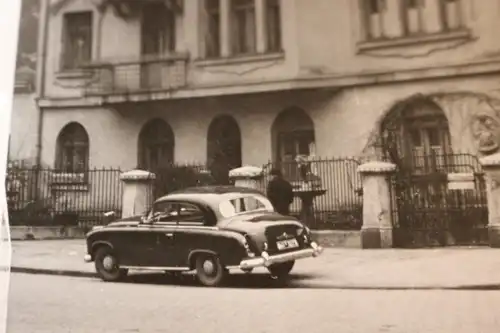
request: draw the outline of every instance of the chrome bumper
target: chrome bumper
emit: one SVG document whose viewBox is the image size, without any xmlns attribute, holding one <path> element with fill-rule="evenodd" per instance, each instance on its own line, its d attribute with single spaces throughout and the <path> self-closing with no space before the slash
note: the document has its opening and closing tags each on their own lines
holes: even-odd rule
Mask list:
<svg viewBox="0 0 500 333">
<path fill-rule="evenodd" d="M 91 255 L 87 254 L 84 256 L 84 260 L 87 264 L 88 263 L 92 261 Z"/>
<path fill-rule="evenodd" d="M 312 257 L 317 257 L 323 252 L 323 248 L 312 241 L 310 248 L 300 250 L 271 256 L 267 252 L 263 252 L 260 257 L 248 259 L 241 261 L 239 267 L 241 269 L 249 269 L 259 267 L 268 267 L 274 264 L 295 260 Z"/>
</svg>

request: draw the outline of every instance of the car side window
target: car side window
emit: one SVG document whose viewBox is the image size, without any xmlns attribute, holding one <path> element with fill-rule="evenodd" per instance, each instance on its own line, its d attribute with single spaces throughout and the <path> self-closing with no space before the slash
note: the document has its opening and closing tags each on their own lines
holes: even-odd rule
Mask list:
<svg viewBox="0 0 500 333">
<path fill-rule="evenodd" d="M 230 200 L 231 204 L 233 205 L 235 209 L 235 213 L 242 213 L 244 212 L 257 210 L 266 208 L 264 204 L 256 198 L 251 196 L 246 196 L 248 197 L 243 197 L 235 199 Z"/>
<path fill-rule="evenodd" d="M 167 202 L 158 202 L 154 207 L 153 211 L 153 215 L 152 217 L 154 222 L 176 222 L 178 219 L 178 205 L 177 203 Z"/>
<path fill-rule="evenodd" d="M 206 221 L 205 215 L 203 211 L 197 206 L 189 203 L 179 203 L 179 216 L 178 220 L 180 225 L 204 225 Z"/>
</svg>

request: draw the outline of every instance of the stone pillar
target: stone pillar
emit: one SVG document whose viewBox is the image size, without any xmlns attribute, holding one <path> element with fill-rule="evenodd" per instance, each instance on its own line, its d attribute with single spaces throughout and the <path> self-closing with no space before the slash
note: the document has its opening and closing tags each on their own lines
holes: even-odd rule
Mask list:
<svg viewBox="0 0 500 333">
<path fill-rule="evenodd" d="M 488 235 L 490 247 L 496 248 L 500 248 L 500 153 L 490 155 L 479 159 L 485 173 L 488 214 Z"/>
<path fill-rule="evenodd" d="M 262 168 L 251 166 L 244 166 L 239 168 L 233 169 L 229 171 L 229 178 L 235 181 L 235 186 L 242 187 L 246 187 L 255 189 L 260 190 L 260 181 L 263 177 L 263 172 Z"/>
<path fill-rule="evenodd" d="M 395 171 L 396 167 L 394 164 L 385 162 L 373 161 L 358 166 L 358 171 L 362 174 L 363 194 L 363 225 L 361 231 L 361 240 L 362 248 L 390 248 L 393 246 L 392 233 L 392 220 L 391 207 L 390 184 L 389 175 Z"/>
<path fill-rule="evenodd" d="M 122 213 L 122 218 L 125 218 L 145 213 L 149 208 L 153 200 L 153 182 L 156 176 L 152 173 L 141 170 L 133 170 L 124 173 L 119 177 L 123 182 Z"/>
</svg>

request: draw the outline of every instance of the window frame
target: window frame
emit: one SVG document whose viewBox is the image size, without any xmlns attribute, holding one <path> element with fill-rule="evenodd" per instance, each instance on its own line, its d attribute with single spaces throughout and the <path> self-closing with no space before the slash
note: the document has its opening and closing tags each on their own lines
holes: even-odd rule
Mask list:
<svg viewBox="0 0 500 333">
<path fill-rule="evenodd" d="M 281 0 L 265 0 L 265 31 L 267 40 L 266 52 L 271 53 L 283 52 L 283 36 L 282 15 Z M 271 18 L 271 9 L 275 10 L 276 17 Z M 272 40 L 276 38 L 275 45 L 272 45 Z M 275 29 L 272 29 L 272 24 L 275 24 Z"/>
<path fill-rule="evenodd" d="M 195 203 L 187 201 L 179 200 L 166 200 L 155 203 L 149 213 L 147 220 L 153 225 L 164 225 L 186 227 L 210 227 L 210 220 L 205 211 L 201 206 Z M 173 218 L 172 221 L 164 221 L 156 220 L 155 213 L 158 211 L 157 208 L 158 205 L 170 205 L 174 207 L 175 214 L 168 216 Z M 184 221 L 181 214 L 182 206 L 188 206 L 194 208 L 199 212 L 200 212 L 203 218 L 203 222 L 195 221 Z"/>
<path fill-rule="evenodd" d="M 465 18 L 464 17 L 463 0 L 438 0 L 438 17 L 440 28 L 438 32 L 425 32 L 425 18 L 426 12 L 425 8 L 427 0 L 398 0 L 397 4 L 398 16 L 401 28 L 397 37 L 388 37 L 384 31 L 386 18 L 383 17 L 388 9 L 387 4 L 387 0 L 358 0 L 361 23 L 361 34 L 360 49 L 369 49 L 372 43 L 374 48 L 377 43 L 389 46 L 401 43 L 405 41 L 411 42 L 412 40 L 424 42 L 428 41 L 445 40 L 449 38 L 466 38 L 469 36 L 466 32 L 464 25 Z M 376 37 L 372 28 L 370 14 L 370 3 L 375 1 L 384 7 L 383 11 L 376 13 L 379 17 L 378 28 L 380 32 Z M 449 1 L 456 3 L 456 26 L 451 28 L 448 20 L 449 14 L 447 5 Z M 410 10 L 417 10 L 417 18 L 418 29 L 415 31 L 411 31 L 410 22 Z M 414 1 L 418 8 L 412 8 L 408 7 L 409 1 Z"/>
<path fill-rule="evenodd" d="M 89 166 L 90 144 L 90 140 L 86 129 L 79 123 L 70 123 L 63 127 L 59 133 L 56 140 L 56 169 L 58 173 L 69 174 L 76 174 L 85 175 L 86 178 Z M 78 134 L 66 132 L 70 130 L 71 126 L 76 126 L 74 127 L 82 132 L 80 133 L 84 139 L 84 140 L 77 141 Z M 81 159 L 75 151 L 76 150 L 84 150 Z M 68 160 L 71 160 L 71 167 L 66 167 Z M 67 154 L 68 150 L 73 152 L 71 154 Z M 82 163 L 77 163 L 79 159 Z"/>
<path fill-rule="evenodd" d="M 63 71 L 73 71 L 81 69 L 83 65 L 85 65 L 93 60 L 94 38 L 94 12 L 91 10 L 83 10 L 81 11 L 67 12 L 62 15 L 61 55 L 60 68 Z M 77 57 L 74 53 L 76 39 L 71 37 L 71 33 L 80 34 L 83 29 L 86 29 L 86 35 L 88 45 L 84 59 L 79 61 L 73 60 Z M 88 19 L 84 27 L 81 21 L 86 21 Z M 80 20 L 79 25 L 74 22 Z M 74 23 L 76 27 L 70 27 Z"/>
<path fill-rule="evenodd" d="M 230 13 L 229 24 L 231 33 L 230 36 L 230 48 L 232 56 L 240 56 L 256 54 L 257 52 L 257 25 L 256 18 L 257 16 L 255 0 L 230 0 Z M 234 3 L 237 1 L 246 1 L 249 3 L 239 4 Z M 240 19 L 244 17 L 245 21 L 241 24 Z M 249 35 L 249 31 L 253 31 L 253 35 Z M 244 41 L 241 37 L 244 36 Z"/>
</svg>

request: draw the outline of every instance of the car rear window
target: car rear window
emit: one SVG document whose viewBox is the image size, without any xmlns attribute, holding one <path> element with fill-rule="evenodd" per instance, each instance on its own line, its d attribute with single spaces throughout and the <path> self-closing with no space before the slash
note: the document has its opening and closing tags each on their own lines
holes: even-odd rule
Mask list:
<svg viewBox="0 0 500 333">
<path fill-rule="evenodd" d="M 267 198 L 257 195 L 242 195 L 235 197 L 231 197 L 221 202 L 219 206 L 220 214 L 227 218 L 234 216 L 239 214 L 248 212 L 265 210 L 268 211 L 273 211 L 273 207 Z"/>
</svg>

